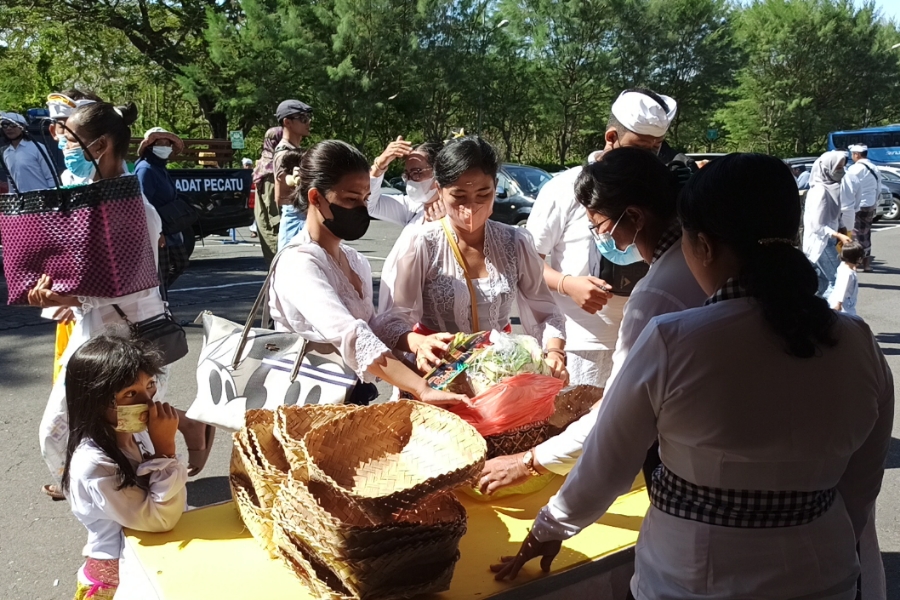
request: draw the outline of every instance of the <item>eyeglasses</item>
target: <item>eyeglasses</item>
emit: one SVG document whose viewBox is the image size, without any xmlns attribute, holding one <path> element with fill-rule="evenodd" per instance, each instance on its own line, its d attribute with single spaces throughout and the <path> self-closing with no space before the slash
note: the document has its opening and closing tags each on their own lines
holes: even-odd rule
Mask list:
<svg viewBox="0 0 900 600">
<path fill-rule="evenodd" d="M 21 125 L 15 122 L 9 121 L 2 121 L 4 122 L 0 123 L 0 128 L 5 129 L 10 129 L 21 128 Z"/>
<path fill-rule="evenodd" d="M 304 124 L 310 123 L 312 119 L 312 115 L 308 113 L 302 113 L 287 117 L 291 120 L 297 120 Z"/>
<path fill-rule="evenodd" d="M 592 221 L 589 225 L 589 230 L 592 236 L 595 240 L 599 240 L 600 235 L 597 230 L 603 225 L 608 222 L 612 221 L 611 217 L 605 219 L 598 224 L 594 224 Z"/>
<path fill-rule="evenodd" d="M 413 180 L 411 181 L 419 182 L 429 177 L 433 170 L 433 168 L 430 167 L 426 168 L 416 168 L 402 172 L 402 178 L 405 181 Z"/>
</svg>

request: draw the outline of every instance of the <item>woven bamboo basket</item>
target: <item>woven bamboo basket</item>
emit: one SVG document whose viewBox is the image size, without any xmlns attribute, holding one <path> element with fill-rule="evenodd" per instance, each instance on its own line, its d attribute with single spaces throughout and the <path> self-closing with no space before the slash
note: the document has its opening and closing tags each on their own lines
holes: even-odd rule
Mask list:
<svg viewBox="0 0 900 600">
<path fill-rule="evenodd" d="M 372 547 L 390 547 L 390 542 L 399 545 L 416 539 L 461 538 L 466 530 L 466 513 L 464 508 L 452 494 L 439 494 L 428 499 L 410 509 L 398 512 L 379 524 L 372 524 L 370 517 L 360 511 L 356 505 L 327 485 L 316 481 L 303 481 L 292 474 L 279 491 L 273 516 L 283 522 L 292 531 L 306 531 L 336 559 L 365 557 Z"/>
<path fill-rule="evenodd" d="M 247 411 L 245 418 L 245 426 L 234 435 L 236 445 L 243 450 L 242 454 L 244 458 L 250 480 L 263 508 L 271 508 L 274 504 L 276 495 L 290 468 L 280 444 L 274 435 L 274 411 L 260 409 Z"/>
<path fill-rule="evenodd" d="M 310 479 L 328 484 L 358 506 L 376 522 L 380 522 L 384 517 L 411 506 L 430 496 L 456 487 L 474 479 L 481 472 L 486 454 L 485 442 L 475 429 L 448 411 L 416 401 L 399 401 L 386 404 L 367 406 L 339 416 L 312 429 L 301 442 L 309 461 L 308 466 Z"/>
<path fill-rule="evenodd" d="M 292 470 L 306 469 L 307 460 L 301 441 L 311 429 L 345 413 L 357 409 L 352 405 L 307 405 L 305 406 L 279 406 L 275 412 L 275 421 L 274 434 L 281 445 L 287 460 Z"/>
<path fill-rule="evenodd" d="M 548 433 L 550 437 L 557 435 L 572 423 L 588 413 L 593 405 L 603 397 L 604 389 L 599 387 L 587 385 L 580 385 L 565 389 L 557 396 L 554 413 L 549 420 L 550 427 Z"/>
<path fill-rule="evenodd" d="M 311 552 L 304 547 L 297 547 L 282 527 L 276 524 L 273 529 L 273 540 L 276 546 L 276 552 L 301 581 L 303 581 L 312 593 L 322 600 L 356 600 L 351 591 L 347 589 L 336 575 L 329 569 Z"/>
<path fill-rule="evenodd" d="M 487 451 L 487 459 L 514 454 L 526 451 L 547 440 L 550 436 L 550 427 L 548 421 L 542 421 L 520 427 L 501 434 L 486 437 Z"/>
<path fill-rule="evenodd" d="M 273 521 L 271 515 L 271 509 L 263 508 L 259 505 L 259 500 L 249 482 L 233 475 L 229 478 L 233 498 L 241 518 L 247 529 L 264 550 L 272 557 L 276 556 L 276 549 L 273 539 Z"/>
<path fill-rule="evenodd" d="M 280 553 L 296 574 L 318 594 L 327 598 L 350 598 L 362 600 L 387 600 L 443 591 L 449 588 L 454 568 L 459 556 L 458 548 L 448 542 L 442 545 L 427 543 L 411 546 L 399 551 L 387 552 L 371 558 L 360 560 L 330 561 L 309 545 L 306 540 L 284 527 L 282 522 L 276 522 L 274 536 Z"/>
<path fill-rule="evenodd" d="M 247 529 L 260 545 L 273 557 L 275 556 L 275 546 L 273 542 L 273 522 L 270 508 L 265 508 L 260 505 L 259 499 L 249 477 L 244 459 L 238 446 L 233 446 L 232 451 L 229 480 L 233 498 L 239 513 Z"/>
</svg>

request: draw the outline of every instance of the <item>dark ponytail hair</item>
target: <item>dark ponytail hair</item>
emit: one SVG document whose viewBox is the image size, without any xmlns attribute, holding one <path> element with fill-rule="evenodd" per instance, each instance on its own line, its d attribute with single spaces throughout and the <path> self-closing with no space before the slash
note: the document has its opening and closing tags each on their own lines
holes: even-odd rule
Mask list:
<svg viewBox="0 0 900 600">
<path fill-rule="evenodd" d="M 117 107 L 105 102 L 96 102 L 75 109 L 69 117 L 67 123 L 76 120 L 84 136 L 80 141 L 86 146 L 103 135 L 109 136 L 115 156 L 123 160 L 127 156 L 131 135 L 130 126 L 136 122 L 138 115 L 137 107 L 133 103 Z"/>
<path fill-rule="evenodd" d="M 65 378 L 66 400 L 69 430 L 66 456 L 61 483 L 64 492 L 70 488 L 70 470 L 72 458 L 80 443 L 86 439 L 93 441 L 118 467 L 120 488 L 137 485 L 136 471 L 117 444 L 115 427 L 107 421 L 107 409 L 116 406 L 115 399 L 117 393 L 134 384 L 140 372 L 153 377 L 161 372 L 161 356 L 145 343 L 111 335 L 100 335 L 89 340 L 74 353 L 67 364 Z"/>
<path fill-rule="evenodd" d="M 293 203 L 296 209 L 304 212 L 308 211 L 309 200 L 308 196 L 309 190 L 314 188 L 323 195 L 330 191 L 345 175 L 362 172 L 367 173 L 370 169 L 368 161 L 364 155 L 357 149 L 343 141 L 335 140 L 328 140 L 317 143 L 305 152 L 300 163 L 300 180 L 293 197 Z"/>
<path fill-rule="evenodd" d="M 499 157 L 496 151 L 488 142 L 477 136 L 468 136 L 450 141 L 439 152 L 434 160 L 434 166 L 435 177 L 440 187 L 448 187 L 458 180 L 467 171 L 476 167 L 491 177 L 496 178 L 500 165 Z"/>
<path fill-rule="evenodd" d="M 837 318 L 825 300 L 816 296 L 818 284 L 817 275 L 805 255 L 794 246 L 798 236 L 801 210 L 795 182 L 790 170 L 781 160 L 763 154 L 731 154 L 711 162 L 688 181 L 679 198 L 678 215 L 688 235 L 702 233 L 732 249 L 741 263 L 740 283 L 759 304 L 768 323 L 786 343 L 788 353 L 801 358 L 814 357 L 819 345 L 831 346 L 836 342 L 830 333 Z"/>
<path fill-rule="evenodd" d="M 638 207 L 646 210 L 664 224 L 672 220 L 676 212 L 677 187 L 673 175 L 655 154 L 643 149 L 632 147 L 622 147 L 605 152 L 600 160 L 584 167 L 575 184 L 575 197 L 582 205 L 611 219 L 617 219 L 630 207 Z"/>
</svg>

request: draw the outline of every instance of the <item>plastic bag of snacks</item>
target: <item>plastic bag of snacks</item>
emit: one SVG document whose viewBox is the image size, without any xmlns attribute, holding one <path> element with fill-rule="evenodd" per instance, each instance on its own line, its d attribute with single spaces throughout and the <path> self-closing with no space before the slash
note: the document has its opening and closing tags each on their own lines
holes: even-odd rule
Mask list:
<svg viewBox="0 0 900 600">
<path fill-rule="evenodd" d="M 544 363 L 542 350 L 536 339 L 530 336 L 509 334 L 493 331 L 490 335 L 490 344 L 476 351 L 469 362 L 466 372 L 470 384 L 476 394 L 480 394 L 509 377 L 526 374 L 550 375 L 550 368 Z"/>
<path fill-rule="evenodd" d="M 469 404 L 453 406 L 450 410 L 469 423 L 484 437 L 499 435 L 534 423 L 545 422 L 554 412 L 556 397 L 564 386 L 564 382 L 550 376 L 527 373 L 507 378 L 473 398 Z"/>
</svg>

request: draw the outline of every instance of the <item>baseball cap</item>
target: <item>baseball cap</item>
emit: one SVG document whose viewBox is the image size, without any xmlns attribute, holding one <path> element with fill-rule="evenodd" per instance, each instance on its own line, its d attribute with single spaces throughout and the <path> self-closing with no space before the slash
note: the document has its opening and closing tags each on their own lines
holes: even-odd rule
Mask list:
<svg viewBox="0 0 900 600">
<path fill-rule="evenodd" d="M 27 124 L 24 116 L 18 113 L 10 112 L 0 112 L 0 121 L 9 121 L 14 123 L 18 125 L 23 128 L 26 127 Z"/>
<path fill-rule="evenodd" d="M 275 114 L 277 120 L 280 123 L 286 118 L 296 114 L 307 113 L 312 113 L 313 111 L 312 107 L 298 100 L 292 99 L 282 101 L 279 105 Z"/>
</svg>

